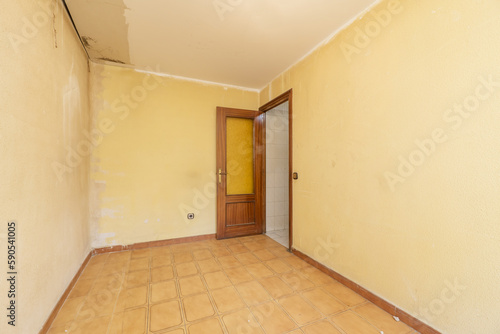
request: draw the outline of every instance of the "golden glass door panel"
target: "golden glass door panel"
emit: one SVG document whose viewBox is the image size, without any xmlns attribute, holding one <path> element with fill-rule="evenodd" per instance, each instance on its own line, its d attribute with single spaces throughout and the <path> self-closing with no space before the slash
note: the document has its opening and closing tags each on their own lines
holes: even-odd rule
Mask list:
<svg viewBox="0 0 500 334">
<path fill-rule="evenodd" d="M 227 191 L 227 195 L 239 195 L 254 194 L 254 120 L 244 118 L 226 117 L 226 153 Z"/>
</svg>

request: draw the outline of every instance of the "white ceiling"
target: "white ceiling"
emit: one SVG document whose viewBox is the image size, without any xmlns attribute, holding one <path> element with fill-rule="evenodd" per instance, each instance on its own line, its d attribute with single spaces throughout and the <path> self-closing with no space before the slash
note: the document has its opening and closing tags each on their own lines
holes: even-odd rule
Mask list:
<svg viewBox="0 0 500 334">
<path fill-rule="evenodd" d="M 250 88 L 259 89 L 296 62 L 336 31 L 376 2 L 378 0 L 65 0 L 91 59 L 97 62 L 117 62 L 138 69 L 201 80 Z"/>
</svg>

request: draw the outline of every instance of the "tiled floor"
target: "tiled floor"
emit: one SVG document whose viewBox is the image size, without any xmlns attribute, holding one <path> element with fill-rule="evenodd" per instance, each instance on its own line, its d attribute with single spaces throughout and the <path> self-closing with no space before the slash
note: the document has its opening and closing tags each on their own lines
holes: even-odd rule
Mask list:
<svg viewBox="0 0 500 334">
<path fill-rule="evenodd" d="M 289 247 L 289 231 L 288 229 L 285 229 L 281 230 L 267 231 L 266 234 L 267 236 L 276 241 L 287 248 Z"/>
<path fill-rule="evenodd" d="M 345 333 L 350 334 L 417 333 L 402 323 L 394 321 L 391 316 L 305 262 L 286 251 L 284 247 L 264 235 L 257 236 L 219 241 L 214 240 L 100 255 L 93 257 L 58 314 L 49 333 L 133 334 L 137 333 L 206 334 L 225 333 L 229 334 L 268 333 L 312 334 Z"/>
</svg>

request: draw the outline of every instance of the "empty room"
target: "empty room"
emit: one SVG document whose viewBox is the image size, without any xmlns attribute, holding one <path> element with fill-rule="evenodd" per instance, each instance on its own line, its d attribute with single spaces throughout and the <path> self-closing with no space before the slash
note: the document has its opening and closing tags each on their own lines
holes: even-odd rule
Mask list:
<svg viewBox="0 0 500 334">
<path fill-rule="evenodd" d="M 0 16 L 0 283 L 1 333 L 16 334 L 434 334 L 500 334 L 500 1 L 490 0 L 3 0 Z"/>
</svg>

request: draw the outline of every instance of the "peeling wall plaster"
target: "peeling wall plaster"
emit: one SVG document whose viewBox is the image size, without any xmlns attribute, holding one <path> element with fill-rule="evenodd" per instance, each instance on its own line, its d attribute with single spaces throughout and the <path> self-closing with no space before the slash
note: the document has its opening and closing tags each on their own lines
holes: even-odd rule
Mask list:
<svg viewBox="0 0 500 334">
<path fill-rule="evenodd" d="M 215 109 L 217 105 L 255 110 L 258 106 L 258 92 L 159 76 L 119 67 L 93 64 L 91 70 L 92 102 L 92 130 L 100 130 L 100 125 L 107 120 L 113 125 L 111 131 L 104 135 L 101 143 L 94 148 L 91 160 L 91 204 L 93 247 L 102 247 L 116 244 L 125 245 L 141 242 L 215 233 L 215 194 L 212 190 L 215 185 Z M 195 212 L 195 220 L 187 220 L 187 212 Z"/>
<path fill-rule="evenodd" d="M 71 13 L 81 35 L 82 41 L 91 59 L 96 62 L 108 62 L 120 64 L 131 64 L 129 52 L 129 43 L 128 34 L 129 26 L 126 17 L 128 9 L 123 0 L 112 0 L 88 2 L 67 0 L 68 7 Z"/>
</svg>

